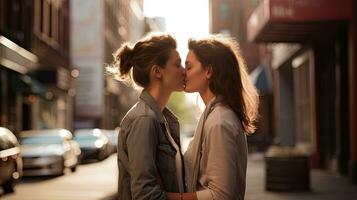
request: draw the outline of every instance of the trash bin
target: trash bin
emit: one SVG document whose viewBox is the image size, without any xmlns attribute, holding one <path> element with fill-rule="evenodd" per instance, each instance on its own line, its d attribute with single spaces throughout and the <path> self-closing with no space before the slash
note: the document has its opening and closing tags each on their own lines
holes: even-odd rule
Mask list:
<svg viewBox="0 0 357 200">
<path fill-rule="evenodd" d="M 288 148 L 274 147 L 274 150 L 269 150 L 265 157 L 265 189 L 269 191 L 306 191 L 310 190 L 310 161 L 309 157 L 305 154 L 299 152 L 292 148 Z"/>
</svg>

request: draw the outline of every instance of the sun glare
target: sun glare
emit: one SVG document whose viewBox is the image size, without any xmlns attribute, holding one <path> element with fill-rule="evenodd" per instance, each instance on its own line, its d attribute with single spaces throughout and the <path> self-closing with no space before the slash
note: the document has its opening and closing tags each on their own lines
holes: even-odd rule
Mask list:
<svg viewBox="0 0 357 200">
<path fill-rule="evenodd" d="M 165 31 L 171 34 L 176 38 L 178 45 L 178 50 L 184 65 L 184 60 L 186 59 L 186 55 L 188 51 L 187 46 L 187 42 L 189 38 L 202 37 L 209 35 L 209 0 L 144 0 L 144 15 L 148 17 L 161 17 L 165 18 L 166 22 L 166 29 Z M 198 98 L 198 93 L 192 93 L 190 94 L 186 94 L 187 99 L 192 103 L 198 105 L 201 110 L 205 107 L 201 99 L 202 98 Z"/>
<path fill-rule="evenodd" d="M 209 32 L 209 17 L 208 0 L 145 0 L 144 3 L 144 14 L 149 17 L 156 17 L 154 16 L 164 17 L 166 21 L 166 32 L 171 33 L 176 39 L 178 43 L 178 50 L 183 60 L 186 56 L 187 52 L 187 40 L 191 37 L 199 37 L 206 36 Z"/>
</svg>

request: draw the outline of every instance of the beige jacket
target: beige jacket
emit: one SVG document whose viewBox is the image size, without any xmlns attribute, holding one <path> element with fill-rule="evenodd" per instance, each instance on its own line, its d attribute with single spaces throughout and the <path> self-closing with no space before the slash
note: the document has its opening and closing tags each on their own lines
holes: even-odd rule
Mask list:
<svg viewBox="0 0 357 200">
<path fill-rule="evenodd" d="M 247 147 L 246 136 L 239 120 L 233 111 L 229 108 L 220 103 L 218 99 L 214 98 L 207 106 L 199 121 L 194 137 L 184 155 L 185 167 L 186 188 L 188 192 L 196 191 L 198 199 L 209 199 L 228 200 L 244 199 L 246 182 L 247 154 Z"/>
</svg>

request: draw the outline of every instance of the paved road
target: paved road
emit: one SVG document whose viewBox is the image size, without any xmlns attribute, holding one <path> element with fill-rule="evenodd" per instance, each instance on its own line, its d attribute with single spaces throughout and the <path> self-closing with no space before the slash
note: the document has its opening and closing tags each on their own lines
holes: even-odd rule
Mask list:
<svg viewBox="0 0 357 200">
<path fill-rule="evenodd" d="M 76 172 L 72 173 L 69 170 L 64 176 L 43 178 L 39 177 L 33 178 L 26 178 L 21 181 L 20 184 L 15 187 L 15 193 L 1 196 L 1 200 L 75 200 L 112 200 L 115 195 L 117 187 L 117 175 L 118 177 L 116 162 L 116 155 L 112 155 L 112 156 L 101 162 L 82 165 L 79 166 Z"/>
<path fill-rule="evenodd" d="M 16 188 L 15 194 L 0 196 L 0 200 L 114 200 L 117 187 L 117 180 L 116 155 L 113 155 L 102 162 L 90 164 L 81 165 L 75 173 L 67 172 L 64 176 L 48 178 L 24 179 Z M 357 186 L 348 183 L 347 178 L 333 175 L 321 170 L 311 170 L 311 192 L 299 192 L 293 193 L 285 192 L 268 192 L 264 190 L 264 163 L 262 155 L 250 155 L 248 164 L 247 181 L 246 200 L 297 200 L 301 199 L 312 200 L 357 200 Z"/>
</svg>

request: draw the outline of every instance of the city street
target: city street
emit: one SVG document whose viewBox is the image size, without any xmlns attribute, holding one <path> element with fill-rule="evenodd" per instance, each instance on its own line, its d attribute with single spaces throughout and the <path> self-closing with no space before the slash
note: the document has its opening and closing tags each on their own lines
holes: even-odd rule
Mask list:
<svg viewBox="0 0 357 200">
<path fill-rule="evenodd" d="M 101 162 L 80 165 L 74 173 L 68 171 L 64 176 L 43 178 L 39 177 L 33 178 L 24 178 L 15 188 L 15 192 L 16 193 L 2 196 L 0 198 L 4 200 L 50 200 L 74 200 L 72 199 L 81 200 L 112 200 L 117 188 L 117 176 L 116 153 L 108 158 Z"/>
<path fill-rule="evenodd" d="M 117 188 L 116 157 L 116 153 L 102 162 L 80 165 L 75 173 L 67 172 L 64 176 L 43 178 L 25 178 L 16 186 L 14 194 L 0 196 L 1 199 L 8 200 L 49 200 L 47 199 L 56 200 L 112 200 L 116 199 L 115 193 Z M 250 154 L 247 173 L 247 179 L 246 200 L 257 200 L 261 199 L 270 200 L 290 200 L 305 199 L 318 200 L 322 199 L 327 200 L 343 199 L 352 200 L 357 198 L 357 193 L 356 186 L 348 184 L 346 177 L 334 176 L 325 171 L 319 170 L 311 170 L 311 186 L 312 188 L 310 192 L 269 192 L 264 190 L 264 163 L 262 154 Z"/>
</svg>

